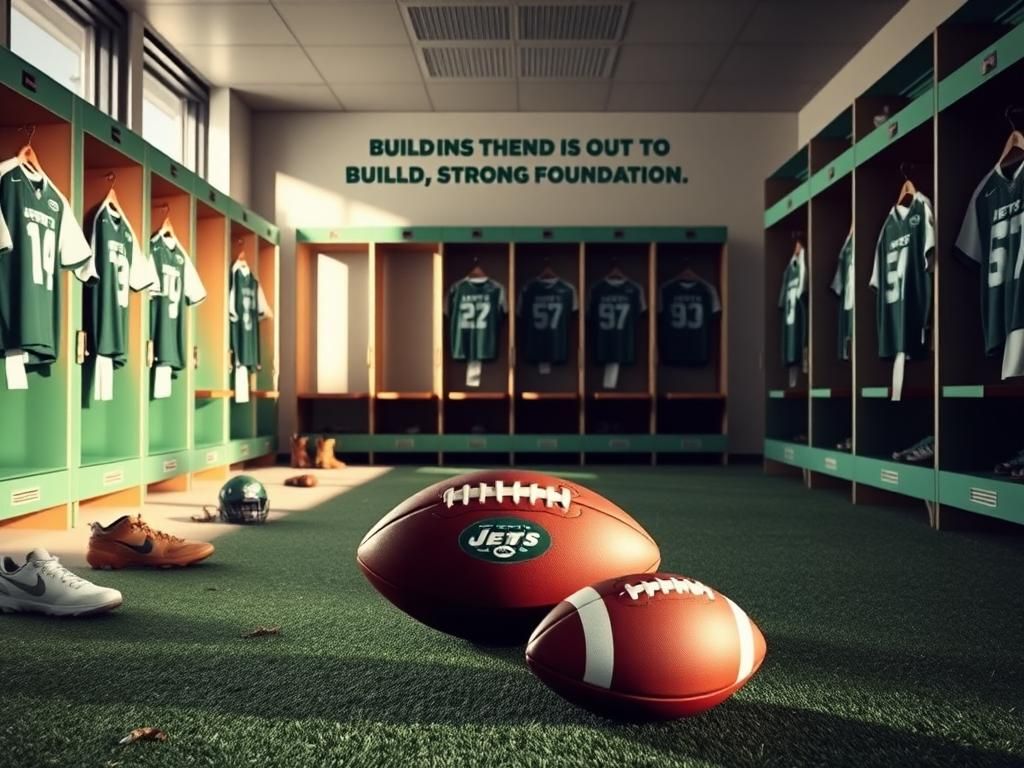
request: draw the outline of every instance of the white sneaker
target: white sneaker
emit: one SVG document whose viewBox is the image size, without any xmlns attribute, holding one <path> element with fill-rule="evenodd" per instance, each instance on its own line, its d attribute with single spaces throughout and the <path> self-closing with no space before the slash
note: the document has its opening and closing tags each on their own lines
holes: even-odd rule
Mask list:
<svg viewBox="0 0 1024 768">
<path fill-rule="evenodd" d="M 98 586 L 76 575 L 61 565 L 57 557 L 51 556 L 46 550 L 36 549 L 29 553 L 24 564 L 19 564 L 11 557 L 0 557 L 0 612 L 32 611 L 55 616 L 78 616 L 109 611 L 122 605 L 122 594 L 117 590 Z"/>
</svg>

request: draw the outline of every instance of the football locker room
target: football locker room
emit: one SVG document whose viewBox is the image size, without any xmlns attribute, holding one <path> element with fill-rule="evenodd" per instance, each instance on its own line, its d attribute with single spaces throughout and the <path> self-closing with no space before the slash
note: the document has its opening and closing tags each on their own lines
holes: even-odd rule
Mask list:
<svg viewBox="0 0 1024 768">
<path fill-rule="evenodd" d="M 1024 0 L 0 0 L 0 673 L 8 715 L 0 720 L 0 764 L 210 766 L 971 766 L 1024 765 L 1024 623 Z"/>
</svg>

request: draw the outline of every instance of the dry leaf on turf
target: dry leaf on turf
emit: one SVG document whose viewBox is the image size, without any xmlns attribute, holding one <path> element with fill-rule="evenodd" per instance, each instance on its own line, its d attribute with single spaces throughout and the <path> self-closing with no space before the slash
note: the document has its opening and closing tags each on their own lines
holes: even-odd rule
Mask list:
<svg viewBox="0 0 1024 768">
<path fill-rule="evenodd" d="M 255 638 L 264 636 L 279 635 L 281 630 L 281 626 L 259 626 L 248 632 L 244 633 L 240 636 L 244 639 Z"/>
<path fill-rule="evenodd" d="M 119 744 L 127 744 L 139 741 L 166 741 L 168 737 L 166 733 L 159 728 L 151 727 L 143 727 L 134 729 L 125 737 L 119 741 Z"/>
<path fill-rule="evenodd" d="M 209 507 L 203 506 L 203 516 L 194 515 L 190 517 L 193 522 L 207 523 L 216 521 L 219 516 L 215 513 L 211 512 Z"/>
</svg>

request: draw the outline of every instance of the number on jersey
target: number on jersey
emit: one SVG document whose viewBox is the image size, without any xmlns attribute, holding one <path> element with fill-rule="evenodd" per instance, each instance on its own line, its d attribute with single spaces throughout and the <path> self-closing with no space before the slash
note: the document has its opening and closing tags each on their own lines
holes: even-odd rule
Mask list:
<svg viewBox="0 0 1024 768">
<path fill-rule="evenodd" d="M 904 246 L 897 250 L 886 252 L 886 283 L 885 300 L 887 304 L 895 304 L 902 300 L 904 293 L 904 284 L 909 254 L 909 246 Z"/>
<path fill-rule="evenodd" d="M 490 313 L 491 307 L 490 302 L 485 301 L 471 302 L 461 302 L 459 316 L 459 330 L 484 330 L 487 326 L 487 319 Z"/>
<path fill-rule="evenodd" d="M 616 303 L 604 302 L 599 305 L 599 328 L 602 330 L 623 330 L 629 314 L 630 304 L 623 302 Z"/>
<path fill-rule="evenodd" d="M 175 320 L 179 317 L 182 294 L 182 282 L 180 270 L 172 265 L 166 264 L 162 264 L 162 292 L 167 302 L 168 319 Z"/>
<path fill-rule="evenodd" d="M 47 291 L 52 291 L 55 267 L 56 247 L 56 239 L 55 232 L 50 229 L 42 229 L 37 221 L 28 221 L 25 226 L 30 242 L 34 285 L 43 286 Z"/>
<path fill-rule="evenodd" d="M 560 319 L 563 309 L 562 303 L 557 301 L 544 303 L 540 302 L 535 302 L 532 307 L 533 328 L 540 331 L 557 329 L 560 323 Z"/>
<path fill-rule="evenodd" d="M 997 288 L 1005 283 L 1006 263 L 1009 255 L 1008 246 L 1020 233 L 1024 219 L 1024 212 L 994 223 L 991 230 L 988 281 L 988 288 Z M 1014 279 L 1019 279 L 1022 265 L 1022 253 L 1018 250 L 1014 272 Z"/>
<path fill-rule="evenodd" d="M 704 310 L 703 305 L 699 302 L 684 303 L 682 302 L 676 302 L 671 305 L 671 327 L 674 329 L 699 329 L 703 327 L 704 323 Z"/>
</svg>

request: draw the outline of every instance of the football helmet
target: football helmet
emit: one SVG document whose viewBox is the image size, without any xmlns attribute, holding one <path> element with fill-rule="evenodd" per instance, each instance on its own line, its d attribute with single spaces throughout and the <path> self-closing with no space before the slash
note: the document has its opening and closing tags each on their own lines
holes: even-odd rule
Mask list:
<svg viewBox="0 0 1024 768">
<path fill-rule="evenodd" d="M 242 524 L 253 524 L 265 522 L 269 511 L 269 499 L 265 488 L 261 482 L 251 476 L 239 475 L 230 479 L 221 489 L 218 496 L 218 509 L 221 520 L 231 523 Z"/>
</svg>

